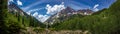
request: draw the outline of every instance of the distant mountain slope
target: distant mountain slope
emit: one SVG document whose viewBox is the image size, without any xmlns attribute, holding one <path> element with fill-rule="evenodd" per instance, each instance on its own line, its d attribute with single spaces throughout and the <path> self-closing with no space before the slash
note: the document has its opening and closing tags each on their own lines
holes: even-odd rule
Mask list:
<svg viewBox="0 0 120 34">
<path fill-rule="evenodd" d="M 22 25 L 28 24 L 30 26 L 41 26 L 42 28 L 43 24 L 35 18 L 27 14 L 14 3 L 12 1 L 8 6 L 8 8 L 9 12 L 16 16 L 18 19 L 18 21 L 22 20 L 22 23 L 26 23 L 24 24 Z M 25 20 L 29 21 L 27 22 L 23 20 Z"/>
<path fill-rule="evenodd" d="M 7 0 L 0 0 L 0 7 L 1 9 L 0 9 L 0 34 L 26 34 L 26 33 L 29 33 L 29 32 L 26 31 L 28 29 L 28 27 L 34 28 L 34 27 L 44 28 L 45 26 L 44 24 L 40 23 L 39 21 L 34 18 L 32 16 L 26 14 L 26 13 L 19 8 L 16 4 L 9 5 L 7 4 Z M 30 28 L 29 28 L 30 29 Z M 30 33 L 31 33 L 31 32 Z"/>
<path fill-rule="evenodd" d="M 64 21 L 63 23 L 60 23 L 54 26 L 55 25 L 53 25 L 56 30 L 81 30 L 85 31 L 86 30 L 92 33 L 93 34 L 120 34 L 119 31 L 120 33 L 120 0 L 117 0 L 116 2 L 111 5 L 108 9 L 102 10 L 99 12 L 99 11 L 93 14 L 93 15 L 82 17 L 84 18 L 74 17 L 72 19 Z M 97 13 L 98 13 L 98 14 L 97 15 Z"/>
<path fill-rule="evenodd" d="M 80 10 L 76 11 L 73 9 L 69 7 L 66 7 L 66 8 L 55 14 L 50 17 L 46 22 L 46 23 L 50 23 L 53 24 L 58 22 L 62 22 L 67 19 L 68 19 L 74 15 L 79 14 L 79 16 L 82 15 L 80 16 L 90 15 L 94 12 L 93 11 L 88 9 Z"/>
</svg>

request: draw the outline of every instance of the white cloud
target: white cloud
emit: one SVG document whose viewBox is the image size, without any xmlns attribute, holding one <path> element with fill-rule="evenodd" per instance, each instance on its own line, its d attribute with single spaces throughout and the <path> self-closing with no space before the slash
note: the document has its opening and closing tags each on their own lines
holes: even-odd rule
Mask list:
<svg viewBox="0 0 120 34">
<path fill-rule="evenodd" d="M 28 15 L 29 15 L 34 12 L 36 13 L 38 11 L 42 9 L 45 9 L 43 8 L 35 8 L 37 9 L 33 9 L 26 12 Z"/>
<path fill-rule="evenodd" d="M 30 12 L 25 12 L 29 15 L 30 15 Z"/>
<path fill-rule="evenodd" d="M 97 8 L 99 5 L 100 4 L 96 4 L 95 6 L 94 4 L 93 11 L 99 11 L 99 9 Z"/>
<path fill-rule="evenodd" d="M 50 16 L 49 15 L 52 15 L 58 12 L 63 9 L 65 9 L 64 3 L 63 2 L 59 5 L 54 5 L 53 7 L 48 4 L 46 6 L 47 11 L 46 14 L 50 14 L 48 15 L 44 15 L 40 14 L 37 12 L 35 11 L 38 11 L 42 9 L 45 9 L 43 8 L 39 8 L 30 10 L 26 13 L 30 15 L 30 13 L 34 13 L 31 15 L 33 16 L 37 19 L 42 22 L 45 22 Z"/>
<path fill-rule="evenodd" d="M 100 9 L 96 8 L 92 11 L 100 11 L 98 10 Z"/>
<path fill-rule="evenodd" d="M 18 5 L 22 5 L 22 2 L 19 0 L 17 2 Z"/>
<path fill-rule="evenodd" d="M 36 12 L 32 15 L 35 17 L 39 16 L 38 15 L 38 12 Z"/>
<path fill-rule="evenodd" d="M 39 21 L 44 22 L 51 16 L 45 15 L 43 15 L 39 14 L 37 18 L 38 18 Z"/>
<path fill-rule="evenodd" d="M 30 10 L 27 12 L 34 12 L 38 11 L 42 9 L 45 9 L 43 8 L 38 8 Z"/>
<path fill-rule="evenodd" d="M 33 16 L 39 20 L 40 22 L 44 22 L 51 16 L 46 15 L 38 14 L 38 12 L 36 12 L 31 16 Z"/>
<path fill-rule="evenodd" d="M 93 8 L 97 8 L 99 5 L 100 4 L 96 4 L 96 6 L 95 4 Z"/>
<path fill-rule="evenodd" d="M 26 12 L 29 16 L 30 14 L 41 22 L 44 22 L 51 16 L 39 14 L 40 13 L 36 12 L 42 9 L 45 9 L 43 8 L 35 8 L 37 9 L 28 10 L 30 11 Z M 31 14 L 32 13 L 34 14 Z"/>
<path fill-rule="evenodd" d="M 59 5 L 54 5 L 53 7 L 48 4 L 46 5 L 47 13 L 45 14 L 49 14 L 52 15 L 60 11 L 61 10 L 65 9 L 64 2 L 63 2 Z"/>
</svg>

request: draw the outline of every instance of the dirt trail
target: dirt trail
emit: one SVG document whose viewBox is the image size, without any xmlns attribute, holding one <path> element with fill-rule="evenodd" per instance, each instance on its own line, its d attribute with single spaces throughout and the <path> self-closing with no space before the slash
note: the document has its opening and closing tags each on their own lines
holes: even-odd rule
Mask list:
<svg viewBox="0 0 120 34">
<path fill-rule="evenodd" d="M 25 28 L 27 29 L 25 33 L 26 34 L 90 34 L 89 31 L 86 31 L 76 30 L 72 31 L 74 30 L 65 30 L 55 31 L 47 30 L 36 32 L 35 33 L 34 28 L 30 27 Z"/>
</svg>

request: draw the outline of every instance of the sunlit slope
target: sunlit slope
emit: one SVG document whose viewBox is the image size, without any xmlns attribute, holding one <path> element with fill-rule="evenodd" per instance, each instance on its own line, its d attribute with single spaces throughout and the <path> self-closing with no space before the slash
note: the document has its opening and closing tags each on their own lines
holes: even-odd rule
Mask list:
<svg viewBox="0 0 120 34">
<path fill-rule="evenodd" d="M 58 30 L 84 30 L 82 31 L 87 30 L 89 31 L 93 34 L 110 34 L 119 33 L 120 29 L 120 0 L 117 0 L 116 2 L 111 5 L 108 9 L 101 10 L 99 13 L 99 11 L 95 13 L 92 15 L 83 17 L 83 18 L 76 17 L 72 18 L 69 20 L 67 20 L 62 23 L 61 23 L 57 26 L 55 26 L 55 29 Z M 97 15 L 97 13 L 98 13 L 98 14 Z"/>
</svg>

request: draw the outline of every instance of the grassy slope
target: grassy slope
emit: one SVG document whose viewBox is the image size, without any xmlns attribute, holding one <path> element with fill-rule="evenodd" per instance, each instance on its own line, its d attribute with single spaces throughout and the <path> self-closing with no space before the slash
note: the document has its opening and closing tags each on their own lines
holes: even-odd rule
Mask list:
<svg viewBox="0 0 120 34">
<path fill-rule="evenodd" d="M 44 27 L 44 25 L 34 19 L 34 18 L 22 16 L 15 16 L 15 15 L 8 12 L 7 5 L 7 0 L 0 0 L 0 34 L 18 34 L 22 31 L 20 30 L 25 30 L 27 26 L 28 27 Z M 2 5 L 2 6 L 1 7 L 1 5 Z M 31 19 L 30 20 L 30 18 L 31 18 Z"/>
<path fill-rule="evenodd" d="M 120 4 L 120 0 L 116 0 L 118 1 L 116 2 L 110 6 L 110 8 L 103 10 L 98 14 L 88 16 L 81 18 L 75 17 L 68 21 L 65 21 L 54 28 L 61 30 L 87 30 L 91 32 L 93 34 L 110 34 L 111 32 L 111 34 L 115 33 L 119 33 L 120 29 L 120 6 L 119 8 Z"/>
</svg>

